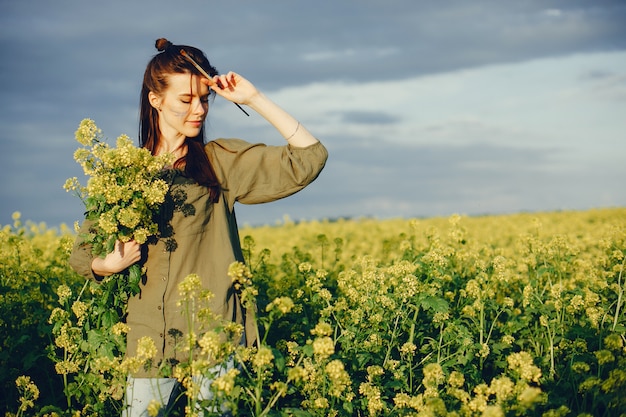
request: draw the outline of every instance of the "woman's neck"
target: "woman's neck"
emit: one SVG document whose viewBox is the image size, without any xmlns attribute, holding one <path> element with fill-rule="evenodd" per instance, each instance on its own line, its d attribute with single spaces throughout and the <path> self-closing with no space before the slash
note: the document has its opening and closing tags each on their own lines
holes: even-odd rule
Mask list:
<svg viewBox="0 0 626 417">
<path fill-rule="evenodd" d="M 168 140 L 162 137 L 161 137 L 155 153 L 156 155 L 165 154 L 169 153 L 174 155 L 176 160 L 186 155 L 188 149 L 187 144 L 185 138 L 177 138 L 172 140 Z"/>
</svg>

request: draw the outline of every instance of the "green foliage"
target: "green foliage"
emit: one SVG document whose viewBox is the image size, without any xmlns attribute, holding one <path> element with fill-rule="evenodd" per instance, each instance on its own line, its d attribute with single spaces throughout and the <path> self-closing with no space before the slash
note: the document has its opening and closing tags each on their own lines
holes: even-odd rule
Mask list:
<svg viewBox="0 0 626 417">
<path fill-rule="evenodd" d="M 60 383 L 60 377 L 55 373 L 54 365 L 48 358 L 48 348 L 52 339 L 51 328 L 48 319 L 56 303 L 56 288 L 63 283 L 76 287 L 82 280 L 68 266 L 67 261 L 74 236 L 64 227 L 60 230 L 48 229 L 44 224 L 22 223 L 19 213 L 14 213 L 14 226 L 6 226 L 0 230 L 0 415 L 4 415 L 16 405 L 20 394 L 16 388 L 16 378 L 27 373 L 39 389 L 39 403 L 52 404 L 61 404 L 64 399 L 62 392 L 56 388 Z"/>
</svg>

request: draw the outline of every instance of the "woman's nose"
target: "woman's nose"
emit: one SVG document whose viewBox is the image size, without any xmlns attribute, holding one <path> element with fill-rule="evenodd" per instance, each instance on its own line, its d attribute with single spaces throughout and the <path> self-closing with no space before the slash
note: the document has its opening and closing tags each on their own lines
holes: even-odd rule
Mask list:
<svg viewBox="0 0 626 417">
<path fill-rule="evenodd" d="M 207 112 L 208 110 L 208 103 L 204 103 L 201 99 L 194 103 L 196 104 L 192 104 L 192 113 L 201 115 Z"/>
</svg>

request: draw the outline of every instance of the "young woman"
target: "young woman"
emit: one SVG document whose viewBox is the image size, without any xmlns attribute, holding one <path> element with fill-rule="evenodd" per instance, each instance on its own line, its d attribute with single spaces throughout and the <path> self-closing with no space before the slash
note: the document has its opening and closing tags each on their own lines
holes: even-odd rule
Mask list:
<svg viewBox="0 0 626 417">
<path fill-rule="evenodd" d="M 298 121 L 256 89 L 247 79 L 232 71 L 220 76 L 200 49 L 183 45 L 173 45 L 165 39 L 158 39 L 155 45 L 159 51 L 148 64 L 144 76 L 140 106 L 140 146 L 150 149 L 153 154 L 173 153 L 177 161 L 166 175 L 171 184 L 168 197 L 161 210 L 159 238 L 143 246 L 133 241 L 125 243 L 118 242 L 114 251 L 104 258 L 93 257 L 90 248 L 77 239 L 70 261 L 73 268 L 82 275 L 96 279 L 120 272 L 137 262 L 144 263 L 146 274 L 141 285 L 141 293 L 129 300 L 127 323 L 129 327 L 127 352 L 133 356 L 139 339 L 148 336 L 154 339 L 158 352 L 154 367 L 129 376 L 126 416 L 146 415 L 146 407 L 153 398 L 165 405 L 173 384 L 173 379 L 159 378 L 158 363 L 180 355 L 170 335 L 172 330 L 187 331 L 184 316 L 177 305 L 179 282 L 191 273 L 199 275 L 203 285 L 215 295 L 211 302 L 211 311 L 248 328 L 252 323 L 241 306 L 227 271 L 230 264 L 236 260 L 242 260 L 234 210 L 235 202 L 251 204 L 268 202 L 288 196 L 302 189 L 314 180 L 325 165 L 327 152 L 323 145 Z M 206 143 L 204 124 L 209 108 L 209 99 L 214 93 L 236 104 L 246 105 L 267 120 L 287 141 L 281 146 L 268 146 L 236 139 L 218 139 Z M 252 343 L 253 332 L 248 330 L 246 343 Z M 211 78 L 203 77 L 196 64 L 206 71 Z"/>
</svg>

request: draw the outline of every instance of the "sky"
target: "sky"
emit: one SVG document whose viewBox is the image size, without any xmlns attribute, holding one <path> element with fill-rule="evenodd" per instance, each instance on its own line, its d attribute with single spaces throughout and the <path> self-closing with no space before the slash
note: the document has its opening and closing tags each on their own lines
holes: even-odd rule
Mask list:
<svg viewBox="0 0 626 417">
<path fill-rule="evenodd" d="M 53 226 L 82 220 L 83 202 L 62 187 L 67 178 L 82 174 L 72 155 L 78 145 L 73 134 L 83 118 L 92 118 L 111 142 L 122 133 L 137 138 L 139 94 L 144 67 L 156 51 L 154 41 L 161 37 L 202 49 L 220 72 L 237 71 L 304 124 L 329 150 L 329 159 L 319 178 L 300 193 L 277 202 L 236 208 L 240 225 L 278 224 L 282 221 L 370 217 L 379 218 L 501 214 L 626 206 L 626 3 L 622 0 L 470 0 L 316 0 L 241 0 L 226 3 L 209 0 L 156 1 L 0 0 L 0 225 L 11 224 L 13 212 L 20 212 L 23 219 Z M 207 138 L 233 137 L 280 146 L 285 140 L 254 112 L 248 117 L 218 96 L 211 107 L 207 123 Z"/>
</svg>

